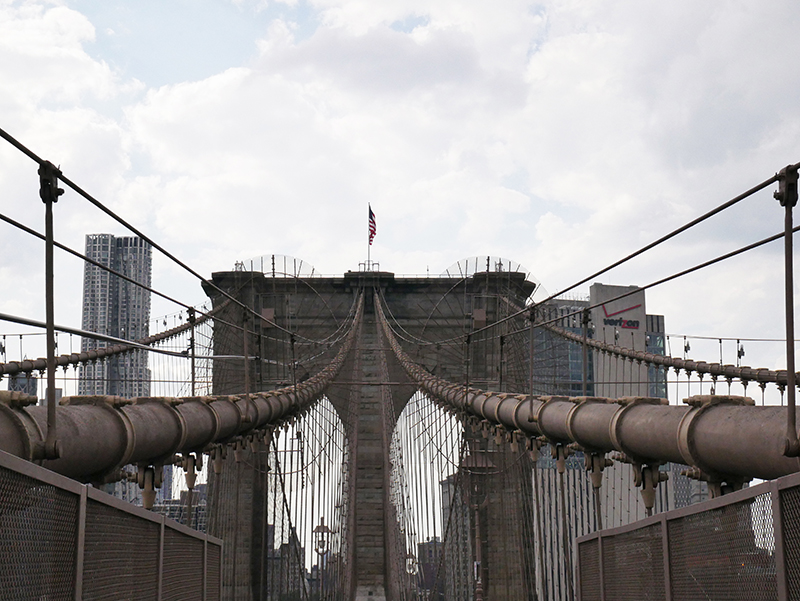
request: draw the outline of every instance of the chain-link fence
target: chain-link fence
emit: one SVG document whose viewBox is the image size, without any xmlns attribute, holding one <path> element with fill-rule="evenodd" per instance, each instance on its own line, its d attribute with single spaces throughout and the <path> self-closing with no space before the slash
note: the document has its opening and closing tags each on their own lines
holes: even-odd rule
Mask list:
<svg viewBox="0 0 800 601">
<path fill-rule="evenodd" d="M 578 561 L 577 572 L 579 597 L 581 601 L 618 601 L 639 600 L 690 601 L 699 600 L 786 601 L 800 598 L 800 474 L 794 474 L 682 509 L 666 512 L 623 527 L 600 531 L 576 539 Z"/>
<path fill-rule="evenodd" d="M 49 601 L 114 600 L 120 599 L 209 601 L 220 597 L 220 575 L 221 540 L 192 530 L 162 516 L 132 505 L 8 454 L 0 451 L 0 601 L 45 600 Z"/>
</svg>

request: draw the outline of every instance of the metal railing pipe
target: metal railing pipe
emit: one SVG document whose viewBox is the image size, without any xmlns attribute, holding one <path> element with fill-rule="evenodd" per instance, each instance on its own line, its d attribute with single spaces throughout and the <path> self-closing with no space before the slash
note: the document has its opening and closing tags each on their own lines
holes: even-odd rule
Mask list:
<svg viewBox="0 0 800 601">
<path fill-rule="evenodd" d="M 387 338 L 399 361 L 425 394 L 466 418 L 478 418 L 511 431 L 518 430 L 530 437 L 543 435 L 553 442 L 564 443 L 573 442 L 592 452 L 606 453 L 615 450 L 626 454 L 631 460 L 644 463 L 667 461 L 687 464 L 701 470 L 705 477 L 726 481 L 731 478 L 773 478 L 800 470 L 800 461 L 783 455 L 785 436 L 785 408 L 753 405 L 753 401 L 742 397 L 708 396 L 691 397 L 688 407 L 664 405 L 665 399 L 627 398 L 614 400 L 597 398 L 535 397 L 470 389 L 465 392 L 463 387 L 451 384 L 432 375 L 413 362 L 400 346 L 379 310 Z M 533 420 L 520 419 L 520 407 L 528 407 Z"/>
<path fill-rule="evenodd" d="M 202 451 L 212 444 L 225 444 L 238 437 L 248 435 L 256 429 L 278 424 L 306 410 L 319 399 L 338 373 L 352 347 L 356 327 L 352 328 L 331 363 L 306 381 L 295 386 L 260 394 L 177 398 L 145 398 L 129 400 L 116 397 L 65 397 L 58 409 L 60 458 L 42 463 L 48 469 L 76 479 L 94 481 L 112 476 L 123 466 L 132 463 L 157 463 L 169 461 L 173 454 Z M 47 429 L 47 408 L 29 406 L 36 398 L 4 391 L 0 396 L 0 449 L 28 460 L 44 460 L 44 442 Z M 354 325 L 361 318 L 363 299 L 359 304 Z"/>
</svg>

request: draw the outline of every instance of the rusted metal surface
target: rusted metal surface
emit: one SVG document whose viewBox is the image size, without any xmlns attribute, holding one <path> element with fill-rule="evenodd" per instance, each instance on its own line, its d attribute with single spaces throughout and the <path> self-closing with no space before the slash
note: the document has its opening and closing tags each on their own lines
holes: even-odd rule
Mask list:
<svg viewBox="0 0 800 601">
<path fill-rule="evenodd" d="M 116 471 L 128 464 L 159 465 L 169 461 L 175 453 L 199 452 L 214 444 L 224 444 L 281 423 L 303 413 L 319 398 L 338 373 L 352 345 L 355 333 L 352 328 L 333 360 L 322 370 L 304 382 L 272 391 L 250 394 L 178 398 L 142 398 L 129 400 L 116 397 L 65 397 L 57 411 L 61 456 L 55 460 L 45 460 L 43 445 L 47 421 L 46 408 L 29 406 L 36 399 L 22 395 L 0 394 L 0 449 L 28 460 L 42 460 L 44 466 L 58 473 L 84 481 L 100 481 L 114 478 Z M 356 321 L 360 318 L 363 303 L 359 303 Z"/>
</svg>

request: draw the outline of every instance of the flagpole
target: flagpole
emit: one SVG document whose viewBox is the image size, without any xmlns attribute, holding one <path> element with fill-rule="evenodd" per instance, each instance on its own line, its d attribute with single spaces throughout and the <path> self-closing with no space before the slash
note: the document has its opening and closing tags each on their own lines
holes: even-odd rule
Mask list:
<svg viewBox="0 0 800 601">
<path fill-rule="evenodd" d="M 368 206 L 369 211 L 368 234 L 368 255 L 366 267 L 366 270 L 372 271 L 373 267 L 371 260 L 371 244 L 376 232 L 376 226 L 374 213 L 372 212 L 370 203 Z"/>
</svg>

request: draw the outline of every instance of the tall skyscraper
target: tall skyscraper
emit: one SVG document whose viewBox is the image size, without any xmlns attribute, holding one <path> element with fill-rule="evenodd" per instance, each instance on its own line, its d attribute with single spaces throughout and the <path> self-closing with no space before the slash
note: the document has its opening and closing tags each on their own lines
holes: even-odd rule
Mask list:
<svg viewBox="0 0 800 601">
<path fill-rule="evenodd" d="M 150 311 L 150 292 L 93 265 L 86 262 L 84 274 L 82 318 L 82 329 L 123 339 L 136 340 L 147 336 Z M 130 398 L 150 395 L 150 375 L 147 352 L 140 350 L 134 350 L 123 355 L 81 366 L 79 377 L 78 394 L 83 395 L 112 395 Z M 150 245 L 139 237 L 116 237 L 110 234 L 88 234 L 86 238 L 86 256 L 101 264 L 150 288 L 152 262 Z M 107 342 L 82 338 L 81 350 L 85 351 L 108 346 Z"/>
</svg>

